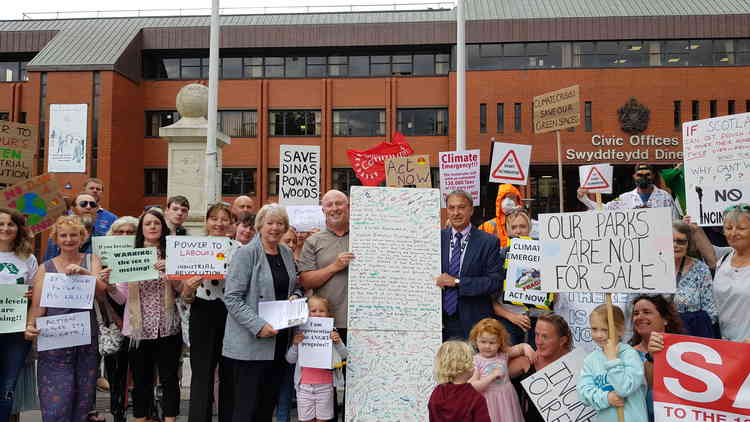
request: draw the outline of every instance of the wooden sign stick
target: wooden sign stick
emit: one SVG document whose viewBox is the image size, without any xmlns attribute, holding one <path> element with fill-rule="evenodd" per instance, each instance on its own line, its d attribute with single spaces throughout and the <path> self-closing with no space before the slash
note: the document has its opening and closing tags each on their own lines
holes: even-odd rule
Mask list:
<svg viewBox="0 0 750 422">
<path fill-rule="evenodd" d="M 561 145 L 560 130 L 555 130 L 556 138 L 557 149 L 558 167 L 558 171 L 559 193 L 559 205 L 560 213 L 564 213 L 564 202 L 563 179 L 563 173 L 562 160 Z"/>
</svg>

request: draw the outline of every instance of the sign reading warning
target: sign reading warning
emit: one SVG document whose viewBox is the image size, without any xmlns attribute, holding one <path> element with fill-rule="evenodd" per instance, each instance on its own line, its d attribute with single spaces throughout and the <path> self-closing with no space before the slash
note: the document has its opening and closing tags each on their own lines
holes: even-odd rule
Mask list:
<svg viewBox="0 0 750 422">
<path fill-rule="evenodd" d="M 580 187 L 587 190 L 592 193 L 603 193 L 612 194 L 612 181 L 613 169 L 610 164 L 599 164 L 595 165 L 579 166 Z"/>
<path fill-rule="evenodd" d="M 510 183 L 518 185 L 527 185 L 528 174 L 531 152 L 531 145 L 514 144 L 495 142 L 493 146 L 492 160 L 489 181 L 496 183 Z"/>
<path fill-rule="evenodd" d="M 535 133 L 544 133 L 578 126 L 580 123 L 580 104 L 579 85 L 572 86 L 533 97 L 533 121 Z"/>
</svg>

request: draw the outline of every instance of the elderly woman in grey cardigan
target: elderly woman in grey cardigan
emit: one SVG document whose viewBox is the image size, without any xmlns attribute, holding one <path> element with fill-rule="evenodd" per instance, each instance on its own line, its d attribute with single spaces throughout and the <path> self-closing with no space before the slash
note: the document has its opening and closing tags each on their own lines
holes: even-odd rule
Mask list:
<svg viewBox="0 0 750 422">
<path fill-rule="evenodd" d="M 288 329 L 276 330 L 259 316 L 259 302 L 290 299 L 294 296 L 302 297 L 302 292 L 295 289 L 296 273 L 292 250 L 279 242 L 289 227 L 288 215 L 283 207 L 276 204 L 264 205 L 256 216 L 255 227 L 258 233 L 250 243 L 240 248 L 233 256 L 226 278 L 224 300 L 228 313 L 222 353 L 232 378 L 230 382 L 234 385 L 234 393 L 232 420 L 241 421 L 271 421 L 285 364 L 285 353 L 289 345 L 290 337 Z"/>
</svg>

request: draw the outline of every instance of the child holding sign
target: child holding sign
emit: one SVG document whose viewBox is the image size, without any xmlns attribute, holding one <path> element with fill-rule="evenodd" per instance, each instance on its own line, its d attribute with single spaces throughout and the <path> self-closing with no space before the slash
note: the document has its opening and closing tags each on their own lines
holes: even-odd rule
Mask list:
<svg viewBox="0 0 750 422">
<path fill-rule="evenodd" d="M 578 393 L 582 402 L 598 411 L 597 422 L 616 422 L 618 418 L 616 409 L 623 406 L 626 422 L 644 422 L 648 420 L 646 409 L 646 393 L 643 364 L 637 351 L 627 344 L 619 343 L 625 328 L 625 319 L 622 310 L 616 306 L 612 306 L 617 343 L 608 344 L 609 332 L 608 328 L 607 305 L 603 304 L 595 308 L 590 315 L 591 337 L 600 348 L 586 357 L 577 388 Z M 617 347 L 616 359 L 608 359 L 606 352 L 612 347 Z"/>
<path fill-rule="evenodd" d="M 301 332 L 297 332 L 293 339 L 293 343 L 286 355 L 287 361 L 292 364 L 296 364 L 294 374 L 294 382 L 297 393 L 298 421 L 325 421 L 333 418 L 334 402 L 334 387 L 343 389 L 344 383 L 342 365 L 334 365 L 334 369 L 325 369 L 301 367 L 299 363 L 299 346 L 305 337 Z M 329 300 L 319 296 L 312 296 L 308 299 L 309 317 L 331 318 Z M 348 351 L 341 339 L 339 333 L 334 330 L 329 334 L 334 346 L 334 360 L 347 359 Z"/>
</svg>

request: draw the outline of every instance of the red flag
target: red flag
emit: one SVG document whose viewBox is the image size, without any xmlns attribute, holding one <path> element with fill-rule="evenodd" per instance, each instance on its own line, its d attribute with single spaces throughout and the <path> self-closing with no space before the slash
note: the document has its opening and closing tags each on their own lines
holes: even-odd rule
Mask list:
<svg viewBox="0 0 750 422">
<path fill-rule="evenodd" d="M 369 149 L 364 151 L 349 149 L 347 153 L 356 176 L 364 186 L 377 186 L 386 179 L 384 164 L 385 158 L 398 157 L 405 157 L 413 154 L 413 150 L 401 133 L 396 132 L 393 137 L 393 143 L 385 142 L 385 141 Z"/>
</svg>

